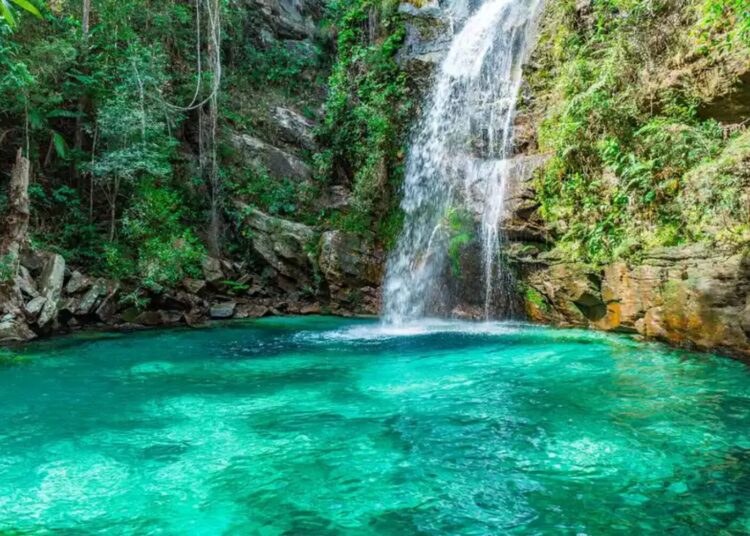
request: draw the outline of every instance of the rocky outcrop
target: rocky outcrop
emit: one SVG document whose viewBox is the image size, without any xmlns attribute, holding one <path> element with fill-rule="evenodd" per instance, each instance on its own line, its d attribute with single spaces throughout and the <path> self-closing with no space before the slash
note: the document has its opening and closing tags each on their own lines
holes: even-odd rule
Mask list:
<svg viewBox="0 0 750 536">
<path fill-rule="evenodd" d="M 699 244 L 681 247 L 661 248 L 650 252 L 638 263 L 615 262 L 601 270 L 593 270 L 582 265 L 564 262 L 547 253 L 522 259 L 521 270 L 526 288 L 526 308 L 532 320 L 566 326 L 578 326 L 609 331 L 625 331 L 683 346 L 726 353 L 750 359 L 750 255 L 745 251 L 715 250 Z"/>
<path fill-rule="evenodd" d="M 63 257 L 56 254 L 51 254 L 44 267 L 38 282 L 41 296 L 46 300 L 38 317 L 37 324 L 40 328 L 44 328 L 49 322 L 55 318 L 58 312 L 64 280 L 65 270 L 65 261 Z"/>
<path fill-rule="evenodd" d="M 317 235 L 313 228 L 305 225 L 269 215 L 257 210 L 242 205 L 238 205 L 245 216 L 243 223 L 247 230 L 256 253 L 279 274 L 296 282 L 299 288 L 310 282 L 312 276 L 317 270 L 317 260 L 315 256 L 316 242 Z"/>
<path fill-rule="evenodd" d="M 291 153 L 267 143 L 260 139 L 248 134 L 237 133 L 232 135 L 230 139 L 233 146 L 246 160 L 247 166 L 262 165 L 274 177 L 280 179 L 292 179 L 299 182 L 304 182 L 312 179 L 312 173 L 309 166 L 301 159 Z"/>
<path fill-rule="evenodd" d="M 251 13 L 256 13 L 258 30 L 262 35 L 273 36 L 281 39 L 298 40 L 310 39 L 314 37 L 316 29 L 315 21 L 321 18 L 322 12 L 322 2 L 315 0 L 245 0 Z"/>
<path fill-rule="evenodd" d="M 273 119 L 273 125 L 277 139 L 281 142 L 292 146 L 310 150 L 315 150 L 316 146 L 314 134 L 315 123 L 292 109 L 278 106 L 273 108 L 271 115 Z"/>
<path fill-rule="evenodd" d="M 410 3 L 403 3 L 399 6 L 399 10 L 405 22 L 406 34 L 403 45 L 398 54 L 397 59 L 399 63 L 408 75 L 409 84 L 413 86 L 421 95 L 427 92 L 431 76 L 449 49 L 452 36 L 450 21 L 445 13 L 437 2 L 431 2 L 421 7 L 417 7 Z"/>
<path fill-rule="evenodd" d="M 319 263 L 320 271 L 327 283 L 331 299 L 338 303 L 355 306 L 354 308 L 374 315 L 379 311 L 380 299 L 379 287 L 383 276 L 383 255 L 366 242 L 362 237 L 341 231 L 328 231 L 321 236 Z"/>
</svg>

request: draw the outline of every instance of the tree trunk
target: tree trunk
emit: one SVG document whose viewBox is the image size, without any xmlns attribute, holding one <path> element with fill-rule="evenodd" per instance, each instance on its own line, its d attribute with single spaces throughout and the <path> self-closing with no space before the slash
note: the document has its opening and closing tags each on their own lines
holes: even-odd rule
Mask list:
<svg viewBox="0 0 750 536">
<path fill-rule="evenodd" d="M 110 208 L 110 222 L 109 241 L 113 243 L 115 236 L 116 223 L 117 205 L 117 199 L 119 192 L 119 179 L 114 179 L 113 194 L 111 201 Z"/>
<path fill-rule="evenodd" d="M 207 176 L 210 190 L 210 220 L 207 241 L 210 254 L 215 257 L 220 257 L 222 248 L 222 237 L 224 225 L 223 216 L 223 187 L 219 173 L 217 149 L 218 123 L 218 97 L 221 81 L 221 58 L 220 54 L 221 36 L 221 3 L 217 0 L 208 0 L 206 4 L 208 9 L 209 37 L 207 44 L 207 54 L 213 77 L 212 95 L 208 103 L 208 116 L 205 125 L 207 134 L 202 137 L 206 144 L 205 151 L 208 156 L 208 161 L 205 165 L 204 176 Z"/>
<path fill-rule="evenodd" d="M 81 29 L 82 33 L 81 54 L 81 63 L 84 62 L 88 54 L 88 41 L 90 25 L 91 0 L 83 0 L 82 11 L 82 22 Z M 83 118 L 84 113 L 87 107 L 88 98 L 85 94 L 80 97 L 78 104 L 78 114 L 76 122 L 74 141 L 74 147 L 78 153 L 82 150 L 84 141 Z M 80 173 L 74 164 L 72 171 L 73 175 L 76 179 L 79 192 L 83 192 L 84 187 Z"/>
<path fill-rule="evenodd" d="M 19 268 L 19 259 L 21 251 L 28 241 L 29 214 L 30 216 L 28 190 L 30 175 L 30 163 L 19 148 L 11 176 L 9 189 L 8 210 L 0 239 L 0 287 L 0 342 L 26 340 L 33 338 L 34 334 L 27 325 L 23 310 L 23 300 L 16 281 Z"/>
<path fill-rule="evenodd" d="M 83 0 L 82 17 L 82 33 L 84 41 L 87 41 L 89 32 L 90 22 L 90 18 L 91 0 Z"/>
<path fill-rule="evenodd" d="M 8 212 L 5 221 L 5 232 L 0 239 L 0 253 L 5 263 L 11 263 L 12 276 L 16 275 L 18 268 L 18 260 L 21 249 L 27 242 L 27 237 L 30 215 L 28 189 L 30 176 L 30 161 L 22 155 L 21 148 L 17 153 L 16 162 L 13 168 L 9 187 Z"/>
</svg>

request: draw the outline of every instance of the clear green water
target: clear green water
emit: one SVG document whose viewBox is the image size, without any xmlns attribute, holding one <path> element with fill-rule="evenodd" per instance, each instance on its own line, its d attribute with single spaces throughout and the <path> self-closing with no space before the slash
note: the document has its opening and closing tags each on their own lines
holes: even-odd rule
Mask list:
<svg viewBox="0 0 750 536">
<path fill-rule="evenodd" d="M 376 323 L 315 318 L 266 320 L 201 331 L 175 331 L 69 338 L 26 347 L 27 361 L 0 367 L 0 531 L 129 534 L 482 534 L 742 534 L 750 531 L 750 370 L 728 359 L 688 354 L 619 337 L 509 325 L 436 324 L 397 335 L 382 332 Z"/>
</svg>

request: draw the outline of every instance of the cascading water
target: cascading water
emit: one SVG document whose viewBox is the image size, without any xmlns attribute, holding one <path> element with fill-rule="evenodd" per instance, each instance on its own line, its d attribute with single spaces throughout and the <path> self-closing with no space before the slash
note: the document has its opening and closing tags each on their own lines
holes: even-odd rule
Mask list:
<svg viewBox="0 0 750 536">
<path fill-rule="evenodd" d="M 485 0 L 467 19 L 464 25 L 454 36 L 450 48 L 437 73 L 430 101 L 409 151 L 402 207 L 406 215 L 403 233 L 389 261 L 384 287 L 384 321 L 397 324 L 435 313 L 444 297 L 444 275 L 452 239 L 452 221 L 464 212 L 475 213 L 480 231 L 485 299 L 485 316 L 489 316 L 496 282 L 502 282 L 503 274 L 498 273 L 497 261 L 501 240 L 498 229 L 504 211 L 506 183 L 512 172 L 512 130 L 516 104 L 521 84 L 521 68 L 533 36 L 535 21 L 544 0 Z"/>
</svg>

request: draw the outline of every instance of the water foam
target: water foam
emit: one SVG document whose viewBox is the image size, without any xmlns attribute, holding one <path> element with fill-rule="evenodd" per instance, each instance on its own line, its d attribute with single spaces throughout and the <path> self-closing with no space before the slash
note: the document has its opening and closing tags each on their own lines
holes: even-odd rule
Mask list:
<svg viewBox="0 0 750 536">
<path fill-rule="evenodd" d="M 451 238 L 451 218 L 464 209 L 472 212 L 480 230 L 485 284 L 485 316 L 490 317 L 492 301 L 498 293 L 508 294 L 507 274 L 497 269 L 501 238 L 498 229 L 504 210 L 506 188 L 512 167 L 507 162 L 512 155 L 512 128 L 521 81 L 521 68 L 533 36 L 533 28 L 543 0 L 487 0 L 468 19 L 452 41 L 450 49 L 437 74 L 430 101 L 409 151 L 402 207 L 406 215 L 404 231 L 389 261 L 384 288 L 384 319 L 389 325 L 403 324 L 438 312 L 447 292 L 444 278 Z"/>
</svg>

